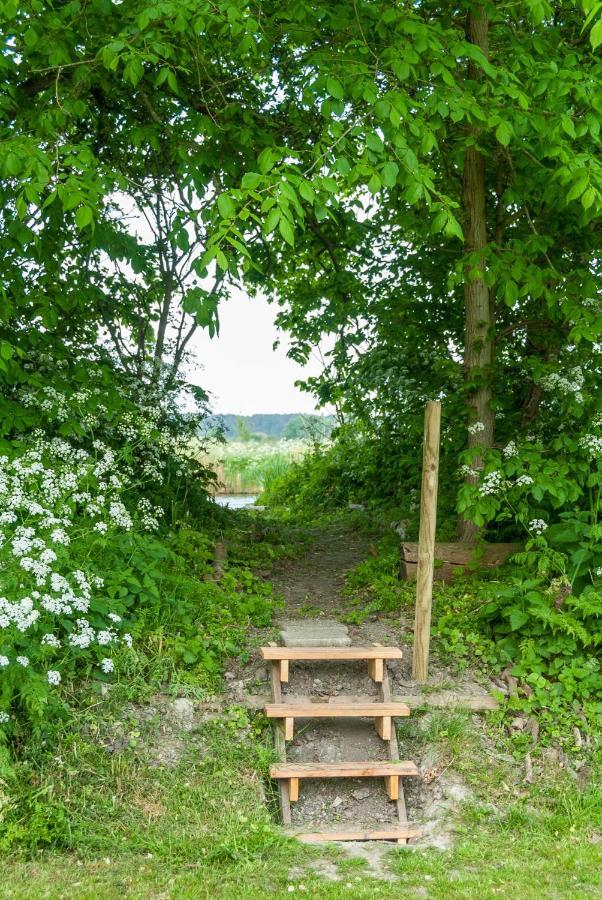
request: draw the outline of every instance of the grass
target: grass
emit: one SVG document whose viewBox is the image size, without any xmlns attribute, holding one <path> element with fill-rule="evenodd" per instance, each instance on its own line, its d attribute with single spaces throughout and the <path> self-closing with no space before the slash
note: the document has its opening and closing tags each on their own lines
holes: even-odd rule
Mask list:
<svg viewBox="0 0 602 900">
<path fill-rule="evenodd" d="M 517 765 L 495 762 L 483 753 L 483 734 L 465 714 L 440 712 L 402 724 L 402 738 L 438 749 L 452 760 L 456 769 L 469 776 L 476 798 L 455 822 L 456 844 L 451 851 L 392 849 L 386 861 L 401 880 L 392 883 L 376 880 L 364 871 L 361 862 L 347 860 L 339 849 L 311 848 L 284 839 L 278 830 L 276 804 L 265 776 L 272 757 L 270 734 L 262 717 L 234 707 L 218 718 L 207 718 L 194 731 L 176 735 L 186 746 L 177 767 L 151 766 L 142 749 L 166 731 L 162 715 L 147 720 L 139 708 L 109 699 L 79 715 L 77 731 L 67 726 L 51 755 L 41 755 L 21 786 L 20 810 L 8 812 L 13 830 L 27 829 L 42 847 L 5 856 L 0 897 L 13 898 L 236 898 L 283 897 L 293 893 L 326 898 L 410 896 L 480 898 L 595 897 L 602 888 L 602 844 L 594 841 L 602 823 L 602 791 L 595 787 L 580 791 L 565 772 L 525 788 Z M 317 859 L 336 865 L 341 881 L 331 883 L 309 867 Z M 494 728 L 488 739 L 502 739 Z"/>
<path fill-rule="evenodd" d="M 300 460 L 310 449 L 310 442 L 302 440 L 269 440 L 251 441 L 233 441 L 213 446 L 211 450 L 203 456 L 202 461 L 216 473 L 219 482 L 227 493 L 259 493 L 273 480 L 285 474 L 294 461 Z"/>
<path fill-rule="evenodd" d="M 409 759 L 433 749 L 471 789 L 473 796 L 454 819 L 455 842 L 452 850 L 391 848 L 383 864 L 399 877 L 395 882 L 375 879 L 360 860 L 347 858 L 341 848 L 308 847 L 284 838 L 279 829 L 276 799 L 266 774 L 273 757 L 270 729 L 261 715 L 233 706 L 218 714 L 206 711 L 190 731 L 179 731 L 167 714 L 176 695 L 206 701 L 208 690 L 220 685 L 196 683 L 187 669 L 170 670 L 160 698 L 153 696 L 147 682 L 163 683 L 161 652 L 148 648 L 158 673 L 122 681 L 103 699 L 96 694 L 82 698 L 71 719 L 30 741 L 13 779 L 0 783 L 0 898 L 95 898 L 241 898 L 308 896 L 323 898 L 425 897 L 432 898 L 592 898 L 602 893 L 602 790 L 593 756 L 587 761 L 592 771 L 580 782 L 557 764 L 538 768 L 534 784 L 525 783 L 521 753 L 508 735 L 502 712 L 476 718 L 461 711 L 419 711 L 399 724 L 400 743 Z M 262 543 L 241 537 L 230 546 L 237 564 L 258 568 L 266 564 Z M 283 535 L 276 524 L 267 524 L 276 557 L 284 551 Z M 386 578 L 378 583 L 385 610 L 394 604 L 393 587 Z M 298 529 L 291 539 L 290 553 L 308 543 L 307 530 Z M 348 582 L 355 591 L 362 588 L 366 572 L 362 570 Z M 173 751 L 180 757 L 176 765 L 156 765 Z M 323 874 L 327 865 L 341 880 L 331 881 Z M 256 633 L 249 632 L 249 653 L 257 642 Z"/>
</svg>

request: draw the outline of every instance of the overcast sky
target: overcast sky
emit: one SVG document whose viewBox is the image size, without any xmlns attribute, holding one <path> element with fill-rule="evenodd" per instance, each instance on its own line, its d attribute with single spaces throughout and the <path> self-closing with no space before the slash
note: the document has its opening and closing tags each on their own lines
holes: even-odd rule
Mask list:
<svg viewBox="0 0 602 900">
<path fill-rule="evenodd" d="M 211 339 L 206 330 L 198 330 L 190 344 L 199 367 L 190 374 L 190 380 L 211 392 L 213 412 L 240 414 L 287 412 L 312 413 L 316 411 L 314 397 L 295 387 L 295 381 L 319 372 L 321 368 L 318 352 L 305 369 L 286 357 L 287 337 L 274 326 L 274 319 L 277 309 L 262 298 L 250 298 L 236 290 L 231 298 L 220 305 L 220 335 Z M 280 336 L 281 343 L 277 350 L 273 350 L 273 343 Z"/>
</svg>

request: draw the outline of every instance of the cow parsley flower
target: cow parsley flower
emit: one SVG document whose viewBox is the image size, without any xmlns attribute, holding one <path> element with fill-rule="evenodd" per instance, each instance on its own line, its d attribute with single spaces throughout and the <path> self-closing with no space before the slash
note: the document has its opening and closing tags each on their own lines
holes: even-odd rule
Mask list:
<svg viewBox="0 0 602 900">
<path fill-rule="evenodd" d="M 49 670 L 47 673 L 47 679 L 49 684 L 56 686 L 60 684 L 61 680 L 61 675 L 59 671 L 55 670 Z"/>
<path fill-rule="evenodd" d="M 8 666 L 9 664 L 9 659 L 8 657 L 4 655 L 0 655 L 0 667 L 4 668 Z"/>
<path fill-rule="evenodd" d="M 25 656 L 17 656 L 16 658 L 16 662 L 23 667 L 28 667 L 29 665 L 29 658 Z"/>
<path fill-rule="evenodd" d="M 114 671 L 114 663 L 112 659 L 108 658 L 104 658 L 101 662 L 101 666 L 102 670 L 106 675 Z"/>
<path fill-rule="evenodd" d="M 0 724 L 4 724 L 6 723 L 10 720 L 10 716 L 5 712 L 4 711 L 0 711 Z"/>
<path fill-rule="evenodd" d="M 503 448 L 502 452 L 505 458 L 511 458 L 517 456 L 518 452 L 517 446 L 514 441 L 511 441 Z"/>
<path fill-rule="evenodd" d="M 524 474 L 519 476 L 516 480 L 515 485 L 518 486 L 527 486 L 533 484 L 533 479 L 530 475 Z"/>
<path fill-rule="evenodd" d="M 61 641 L 54 634 L 48 633 L 43 636 L 41 640 L 41 644 L 55 648 L 61 648 Z"/>
<path fill-rule="evenodd" d="M 537 535 L 541 535 L 548 528 L 548 524 L 544 520 L 540 519 L 534 519 L 529 522 L 528 527 L 529 530 Z"/>
</svg>

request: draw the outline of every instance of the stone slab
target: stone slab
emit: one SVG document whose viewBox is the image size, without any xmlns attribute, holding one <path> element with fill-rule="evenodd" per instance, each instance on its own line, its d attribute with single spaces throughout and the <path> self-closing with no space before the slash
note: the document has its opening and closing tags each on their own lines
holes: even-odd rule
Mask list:
<svg viewBox="0 0 602 900">
<path fill-rule="evenodd" d="M 346 647 L 351 645 L 351 640 L 346 626 L 335 620 L 309 619 L 285 621 L 281 623 L 280 636 L 284 646 L 293 647 Z"/>
</svg>

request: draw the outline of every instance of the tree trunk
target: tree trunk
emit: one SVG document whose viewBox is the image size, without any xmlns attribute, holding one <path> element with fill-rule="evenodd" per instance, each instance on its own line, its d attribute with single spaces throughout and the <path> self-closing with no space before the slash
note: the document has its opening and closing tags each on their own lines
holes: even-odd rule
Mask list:
<svg viewBox="0 0 602 900">
<path fill-rule="evenodd" d="M 494 416 L 491 406 L 492 395 L 491 368 L 493 359 L 494 313 L 490 301 L 490 293 L 485 280 L 485 251 L 487 244 L 485 176 L 485 158 L 478 148 L 480 129 L 471 127 L 464 161 L 462 198 L 464 217 L 465 253 L 470 256 L 465 268 L 464 294 L 465 310 L 465 345 L 464 362 L 468 419 L 469 417 L 468 447 L 472 452 L 471 468 L 480 469 L 483 461 L 483 451 L 492 446 L 494 437 Z M 466 37 L 488 56 L 488 18 L 483 6 L 475 6 L 469 11 L 466 21 Z M 459 538 L 466 541 L 475 540 L 479 529 L 471 522 L 461 518 L 459 524 Z M 482 70 L 471 62 L 468 68 L 469 79 L 477 81 L 482 77 Z M 479 277 L 474 277 L 475 270 L 479 271 Z"/>
</svg>

